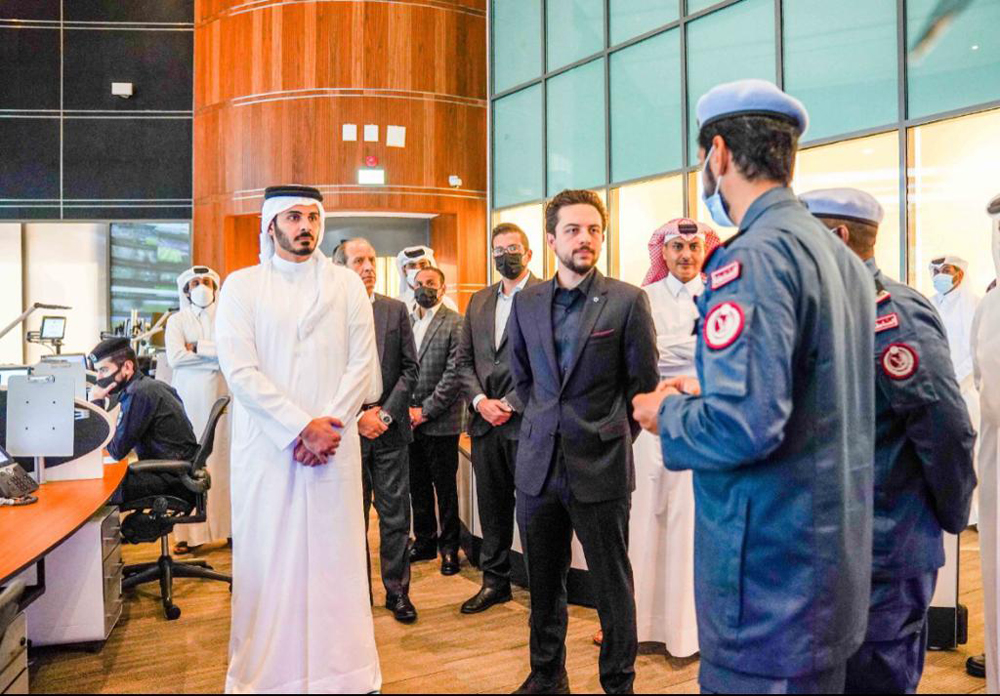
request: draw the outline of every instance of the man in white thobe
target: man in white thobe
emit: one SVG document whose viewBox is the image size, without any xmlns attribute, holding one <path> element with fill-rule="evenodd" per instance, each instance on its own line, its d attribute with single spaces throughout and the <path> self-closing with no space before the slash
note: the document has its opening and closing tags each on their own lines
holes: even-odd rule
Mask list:
<svg viewBox="0 0 1000 696">
<path fill-rule="evenodd" d="M 221 295 L 216 321 L 218 356 L 234 397 L 232 467 L 234 588 L 227 693 L 364 693 L 379 690 L 381 678 L 368 593 L 360 444 L 356 421 L 363 402 L 376 399 L 381 380 L 374 377 L 377 355 L 372 308 L 361 279 L 353 271 L 333 265 L 318 249 L 323 233 L 322 195 L 315 189 L 297 186 L 267 188 L 262 215 L 261 263 L 230 275 Z"/>
<path fill-rule="evenodd" d="M 965 280 L 969 263 L 964 258 L 953 255 L 932 259 L 929 268 L 937 293 L 931 298 L 944 323 L 957 379 L 973 425 L 978 429 L 980 420 L 980 395 L 973 378 L 973 360 L 970 342 L 973 321 L 980 299 Z M 974 495 L 969 524 L 978 523 L 978 489 Z M 974 454 L 974 463 L 978 476 L 978 455 L 980 443 L 977 438 Z"/>
<path fill-rule="evenodd" d="M 661 643 L 672 657 L 688 657 L 698 652 L 694 589 L 694 502 L 691 471 L 671 472 L 664 467 L 659 437 L 643 431 L 635 442 L 636 489 L 632 496 L 629 550 L 634 575 L 638 638 L 640 642 Z M 655 231 L 649 243 L 651 267 L 642 285 L 649 298 L 656 329 L 660 379 L 697 375 L 694 363 L 696 340 L 693 330 L 699 315 L 694 300 L 704 290 L 701 271 L 707 252 L 719 242 L 709 226 L 684 218 L 672 220 Z"/>
<path fill-rule="evenodd" d="M 165 334 L 166 358 L 172 370 L 171 384 L 181 397 L 186 414 L 199 438 L 206 427 L 212 407 L 218 399 L 229 393 L 218 359 L 214 326 L 218 293 L 221 283 L 219 275 L 208 267 L 196 266 L 179 275 L 177 283 L 180 310 L 167 321 Z M 231 535 L 229 459 L 230 451 L 230 424 L 228 415 L 224 415 L 217 426 L 213 452 L 206 465 L 212 482 L 208 494 L 206 523 L 175 526 L 175 553 L 185 553 L 192 547 L 215 541 L 228 539 Z"/>
<path fill-rule="evenodd" d="M 396 259 L 399 276 L 399 292 L 396 299 L 405 303 L 411 315 L 417 311 L 417 306 L 415 298 L 416 276 L 419 271 L 428 268 L 439 268 L 432 248 L 424 246 L 413 246 L 406 248 L 399 252 Z M 443 299 L 444 305 L 455 312 L 459 311 L 456 302 L 446 295 Z"/>
<path fill-rule="evenodd" d="M 1000 693 L 1000 607 L 997 602 L 1000 591 L 1000 571 L 997 566 L 1000 553 L 1000 515 L 998 509 L 1000 502 L 1000 376 L 1000 290 L 992 289 L 983 299 L 974 318 L 972 333 L 972 353 L 975 382 L 981 392 L 980 453 L 980 501 L 981 507 L 979 528 L 984 596 L 987 693 Z M 1000 196 L 996 196 L 987 209 L 993 219 L 992 250 L 998 276 L 1000 278 Z"/>
</svg>

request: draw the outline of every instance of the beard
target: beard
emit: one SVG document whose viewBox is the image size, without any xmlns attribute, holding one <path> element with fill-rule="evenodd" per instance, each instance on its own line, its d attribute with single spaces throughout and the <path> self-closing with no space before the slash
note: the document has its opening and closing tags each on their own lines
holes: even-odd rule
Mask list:
<svg viewBox="0 0 1000 696">
<path fill-rule="evenodd" d="M 273 224 L 275 242 L 285 251 L 296 256 L 309 256 L 315 251 L 316 243 L 316 236 L 308 233 L 300 233 L 293 239 L 282 230 L 276 218 Z M 310 244 L 306 247 L 298 247 L 295 243 L 302 239 L 310 239 Z"/>
<path fill-rule="evenodd" d="M 585 275 L 596 266 L 598 259 L 597 253 L 588 247 L 585 247 L 581 249 L 577 249 L 566 255 L 557 255 L 561 264 L 578 275 Z M 578 262 L 575 257 L 576 252 L 587 250 L 591 251 L 591 258 L 589 262 Z"/>
</svg>

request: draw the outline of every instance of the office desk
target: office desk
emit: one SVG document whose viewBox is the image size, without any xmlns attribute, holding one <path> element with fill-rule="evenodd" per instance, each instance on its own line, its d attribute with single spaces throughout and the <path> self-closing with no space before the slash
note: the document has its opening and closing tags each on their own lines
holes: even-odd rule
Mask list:
<svg viewBox="0 0 1000 696">
<path fill-rule="evenodd" d="M 104 479 L 44 483 L 35 494 L 39 499 L 37 503 L 22 507 L 0 507 L 0 585 L 38 561 L 81 528 L 110 498 L 121 483 L 128 469 L 127 461 L 104 466 Z"/>
</svg>

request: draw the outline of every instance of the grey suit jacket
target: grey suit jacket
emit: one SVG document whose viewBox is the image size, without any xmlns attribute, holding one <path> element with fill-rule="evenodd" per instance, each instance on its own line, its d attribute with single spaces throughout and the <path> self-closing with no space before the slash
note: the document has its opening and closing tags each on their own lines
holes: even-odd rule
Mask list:
<svg viewBox="0 0 1000 696">
<path fill-rule="evenodd" d="M 458 359 L 463 321 L 462 316 L 442 304 L 433 318 L 418 352 L 419 367 L 419 378 L 411 397 L 411 406 L 422 408 L 426 422 L 417 428 L 417 433 L 435 436 L 460 435 L 463 429 L 465 405 L 462 395 L 462 384 L 458 366 Z"/>
<path fill-rule="evenodd" d="M 410 396 L 418 380 L 419 369 L 411 326 L 406 305 L 400 301 L 376 294 L 373 303 L 373 309 L 378 352 L 382 374 L 383 392 L 377 404 L 394 419 L 388 431 L 373 442 L 375 449 L 392 449 L 404 446 L 413 441 L 413 435 L 409 415 Z"/>
<path fill-rule="evenodd" d="M 506 439 L 518 439 L 524 405 L 518 397 L 509 368 L 509 338 L 506 328 L 498 350 L 495 340 L 495 322 L 500 282 L 478 292 L 472 297 L 467 309 L 463 330 L 459 362 L 465 397 L 469 405 L 468 433 L 473 437 L 481 437 L 489 433 L 493 427 L 473 408 L 472 402 L 475 397 L 482 394 L 491 399 L 507 399 L 516 412 L 499 430 Z M 533 275 L 529 275 L 525 290 L 541 282 Z"/>
</svg>

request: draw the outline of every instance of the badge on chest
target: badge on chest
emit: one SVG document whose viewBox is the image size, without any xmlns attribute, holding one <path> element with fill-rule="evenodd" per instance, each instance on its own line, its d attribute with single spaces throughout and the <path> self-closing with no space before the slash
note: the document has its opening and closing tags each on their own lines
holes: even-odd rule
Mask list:
<svg viewBox="0 0 1000 696">
<path fill-rule="evenodd" d="M 904 380 L 913 376 L 917 371 L 919 364 L 918 354 L 908 345 L 904 343 L 895 343 L 888 346 L 883 353 L 881 361 L 882 367 L 888 377 L 894 380 Z"/>
</svg>

